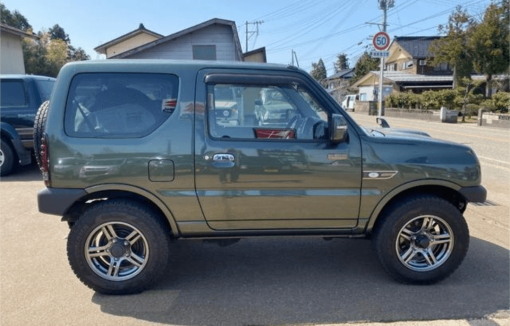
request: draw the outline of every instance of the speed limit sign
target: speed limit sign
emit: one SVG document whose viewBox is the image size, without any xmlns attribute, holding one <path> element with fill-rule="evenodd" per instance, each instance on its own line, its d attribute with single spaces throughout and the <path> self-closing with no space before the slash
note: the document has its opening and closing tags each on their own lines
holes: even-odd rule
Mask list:
<svg viewBox="0 0 510 326">
<path fill-rule="evenodd" d="M 390 42 L 390 38 L 388 34 L 385 32 L 378 32 L 373 38 L 373 44 L 374 48 L 378 51 L 382 51 L 386 50 L 389 46 Z"/>
</svg>

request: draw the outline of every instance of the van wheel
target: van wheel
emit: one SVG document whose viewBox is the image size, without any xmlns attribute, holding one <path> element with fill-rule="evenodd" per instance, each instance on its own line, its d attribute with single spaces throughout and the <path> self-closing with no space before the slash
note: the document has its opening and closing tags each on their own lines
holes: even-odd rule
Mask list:
<svg viewBox="0 0 510 326">
<path fill-rule="evenodd" d="M 0 175 L 2 176 L 6 176 L 10 174 L 13 170 L 15 166 L 14 155 L 14 153 L 10 145 L 2 139 L 1 141 L 0 148 Z"/>
<path fill-rule="evenodd" d="M 34 142 L 34 154 L 39 168 L 42 168 L 41 149 L 42 139 L 45 129 L 46 122 L 47 118 L 50 101 L 48 100 L 43 102 L 39 108 L 36 115 L 34 122 L 33 136 Z"/>
<path fill-rule="evenodd" d="M 444 199 L 431 196 L 418 196 L 393 206 L 391 210 L 379 223 L 374 233 L 373 242 L 377 256 L 384 269 L 396 280 L 403 283 L 420 284 L 433 284 L 446 278 L 458 268 L 466 255 L 469 244 L 469 231 L 465 220 L 461 213 L 454 206 Z"/>
<path fill-rule="evenodd" d="M 67 246 L 68 260 L 74 272 L 83 283 L 97 292 L 105 294 L 130 294 L 142 292 L 149 287 L 163 275 L 169 256 L 170 231 L 158 214 L 145 206 L 125 200 L 113 200 L 96 204 L 86 211 L 76 222 L 71 229 L 68 239 Z"/>
</svg>

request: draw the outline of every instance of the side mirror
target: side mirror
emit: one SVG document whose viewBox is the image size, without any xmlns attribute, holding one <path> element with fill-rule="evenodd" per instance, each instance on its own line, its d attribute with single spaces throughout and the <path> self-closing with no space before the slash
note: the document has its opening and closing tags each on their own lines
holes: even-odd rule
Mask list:
<svg viewBox="0 0 510 326">
<path fill-rule="evenodd" d="M 345 119 L 342 115 L 338 114 L 334 114 L 331 116 L 329 128 L 330 135 L 330 139 L 332 143 L 336 144 L 347 141 L 348 130 L 348 127 Z"/>
<path fill-rule="evenodd" d="M 254 104 L 259 106 L 263 105 L 261 100 L 260 99 L 256 99 Z"/>
</svg>

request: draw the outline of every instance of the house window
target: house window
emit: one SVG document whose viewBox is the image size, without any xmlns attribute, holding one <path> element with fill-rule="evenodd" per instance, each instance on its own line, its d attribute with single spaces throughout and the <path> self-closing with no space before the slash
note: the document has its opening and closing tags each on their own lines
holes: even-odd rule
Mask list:
<svg viewBox="0 0 510 326">
<path fill-rule="evenodd" d="M 216 60 L 216 45 L 193 45 L 193 59 L 196 60 Z"/>
<path fill-rule="evenodd" d="M 402 68 L 405 69 L 410 69 L 413 65 L 413 60 L 408 60 L 410 61 L 403 62 L 403 64 Z"/>
<path fill-rule="evenodd" d="M 448 71 L 448 63 L 441 63 L 441 64 L 434 66 L 434 71 Z"/>
</svg>

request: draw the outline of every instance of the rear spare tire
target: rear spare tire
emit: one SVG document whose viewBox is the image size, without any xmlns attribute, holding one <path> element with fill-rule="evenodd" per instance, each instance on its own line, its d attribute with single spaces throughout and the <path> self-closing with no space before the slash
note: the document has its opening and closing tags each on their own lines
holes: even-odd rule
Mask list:
<svg viewBox="0 0 510 326">
<path fill-rule="evenodd" d="M 34 145 L 34 154 L 39 168 L 42 168 L 41 149 L 42 139 L 45 129 L 48 111 L 50 101 L 48 100 L 43 102 L 39 108 L 36 115 L 34 122 L 34 129 L 33 133 Z"/>
</svg>

